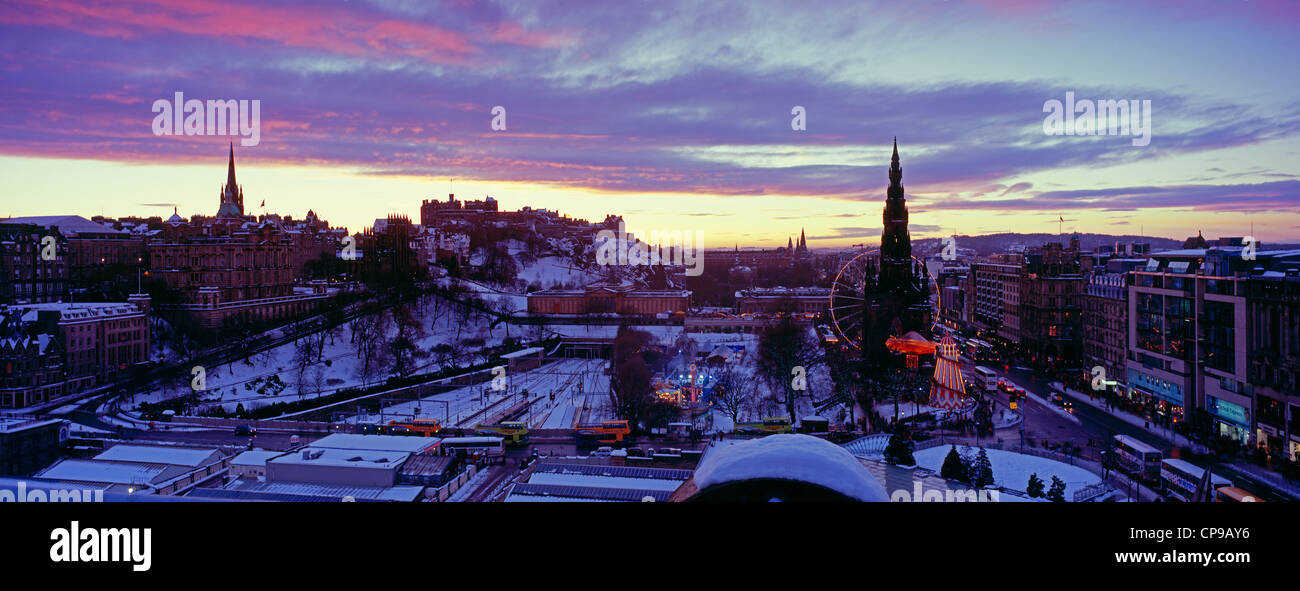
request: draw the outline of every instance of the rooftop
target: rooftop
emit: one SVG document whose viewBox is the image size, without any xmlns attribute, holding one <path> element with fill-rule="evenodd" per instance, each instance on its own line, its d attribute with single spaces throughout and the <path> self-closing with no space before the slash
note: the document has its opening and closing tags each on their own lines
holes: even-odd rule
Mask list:
<svg viewBox="0 0 1300 591">
<path fill-rule="evenodd" d="M 231 460 L 231 465 L 254 466 L 264 466 L 266 462 L 288 452 L 261 450 L 251 450 L 240 453 Z"/>
<path fill-rule="evenodd" d="M 10 416 L 0 415 L 0 433 L 11 433 L 44 427 L 49 425 L 65 422 L 61 419 L 35 419 L 14 417 Z"/>
<path fill-rule="evenodd" d="M 53 303 L 38 303 L 13 305 L 12 308 L 30 311 L 51 311 L 60 313 L 60 321 L 68 322 L 82 320 L 90 320 L 143 314 L 140 308 L 132 303 L 110 302 L 55 302 Z"/>
<path fill-rule="evenodd" d="M 306 502 L 317 501 L 339 501 L 346 497 L 359 501 L 377 501 L 410 502 L 418 500 L 425 487 L 412 485 L 411 486 L 375 487 L 285 482 L 267 482 L 259 480 L 237 479 L 230 482 L 226 487 L 218 489 L 195 489 L 187 496 L 228 500 L 252 500 Z"/>
<path fill-rule="evenodd" d="M 327 436 L 312 443 L 310 447 L 324 449 L 403 452 L 414 453 L 420 453 L 438 444 L 441 439 L 420 437 L 337 433 Z"/>
<path fill-rule="evenodd" d="M 94 461 L 110 461 L 149 464 L 166 464 L 193 467 L 199 467 L 219 460 L 221 455 L 216 448 L 191 448 L 164 446 L 154 446 L 119 444 L 95 456 Z"/>
<path fill-rule="evenodd" d="M 40 478 L 77 482 L 149 485 L 165 479 L 168 475 L 163 474 L 168 471 L 168 466 L 159 464 L 144 465 L 140 464 L 108 462 L 77 459 L 65 459 L 55 463 L 36 475 Z"/>
<path fill-rule="evenodd" d="M 3 223 L 28 224 L 44 227 L 57 226 L 60 232 L 65 235 L 90 234 L 121 234 L 126 235 L 127 233 L 94 222 L 78 215 L 54 215 L 50 216 L 32 216 L 12 218 L 3 221 Z"/>
<path fill-rule="evenodd" d="M 326 449 L 314 447 L 307 448 L 269 460 L 267 464 L 284 465 L 288 464 L 377 469 L 397 469 L 411 456 L 406 452 L 384 451 L 369 451 L 350 449 Z"/>
</svg>

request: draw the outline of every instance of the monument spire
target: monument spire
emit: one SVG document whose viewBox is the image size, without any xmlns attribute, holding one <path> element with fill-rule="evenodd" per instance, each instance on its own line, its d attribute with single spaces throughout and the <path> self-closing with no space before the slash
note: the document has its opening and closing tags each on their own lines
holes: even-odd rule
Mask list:
<svg viewBox="0 0 1300 591">
<path fill-rule="evenodd" d="M 900 189 L 899 194 L 901 198 L 901 183 L 902 173 L 897 143 L 897 139 L 895 136 L 893 144 L 893 150 L 889 172 L 890 186 L 891 190 L 890 195 L 892 198 L 893 194 L 892 189 L 896 187 Z"/>
<path fill-rule="evenodd" d="M 887 197 L 883 212 L 883 227 L 881 239 L 881 251 L 882 265 L 881 280 L 885 287 L 898 287 L 911 279 L 911 258 L 910 237 L 908 227 L 908 212 L 905 199 L 905 191 L 901 182 L 902 171 L 895 137 L 889 172 L 890 185 L 887 190 Z"/>
</svg>

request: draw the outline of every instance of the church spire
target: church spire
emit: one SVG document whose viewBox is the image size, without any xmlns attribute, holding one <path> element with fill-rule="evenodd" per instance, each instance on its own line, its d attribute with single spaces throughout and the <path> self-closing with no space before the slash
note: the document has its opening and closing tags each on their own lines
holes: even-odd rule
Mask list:
<svg viewBox="0 0 1300 591">
<path fill-rule="evenodd" d="M 240 217 L 244 216 L 242 189 L 238 186 L 236 178 L 233 149 L 233 142 L 231 142 L 229 155 L 227 183 L 221 189 L 218 217 Z"/>
<path fill-rule="evenodd" d="M 227 183 L 227 190 L 233 193 L 237 187 L 235 169 L 233 149 L 233 142 L 231 142 L 230 146 Z"/>
</svg>

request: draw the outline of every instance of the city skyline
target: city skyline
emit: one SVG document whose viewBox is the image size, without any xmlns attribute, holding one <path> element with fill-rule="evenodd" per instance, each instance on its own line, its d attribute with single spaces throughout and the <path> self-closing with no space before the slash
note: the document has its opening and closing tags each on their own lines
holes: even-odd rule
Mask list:
<svg viewBox="0 0 1300 591">
<path fill-rule="evenodd" d="M 235 148 L 250 210 L 302 216 L 310 209 L 355 233 L 391 212 L 416 217 L 421 199 L 495 197 L 506 211 L 529 205 L 596 221 L 608 212 L 624 216 L 630 229 L 704 230 L 705 246 L 780 246 L 802 226 L 813 249 L 877 241 L 876 217 L 894 135 L 904 156 L 913 236 L 1065 231 L 1169 237 L 1254 235 L 1265 243 L 1294 242 L 1300 233 L 1299 109 L 1286 55 L 1299 53 L 1300 8 L 1279 2 L 1171 4 L 1065 6 L 1031 1 L 858 6 L 831 2 L 802 8 L 742 5 L 569 10 L 549 3 L 507 8 L 490 5 L 411 6 L 384 2 L 313 6 L 121 1 L 92 5 L 17 3 L 0 18 L 6 39 L 5 110 L 0 119 L 0 162 L 12 199 L 1 215 L 130 215 L 211 214 L 211 195 L 220 185 L 228 136 L 154 135 L 152 104 L 180 92 L 193 99 L 261 101 L 260 143 Z M 1132 145 L 1129 137 L 1045 135 L 1045 103 L 1074 100 L 1150 101 L 1150 145 Z M 494 131 L 495 106 L 505 107 L 504 130 Z M 1104 32 L 1073 25 L 1105 21 Z"/>
</svg>

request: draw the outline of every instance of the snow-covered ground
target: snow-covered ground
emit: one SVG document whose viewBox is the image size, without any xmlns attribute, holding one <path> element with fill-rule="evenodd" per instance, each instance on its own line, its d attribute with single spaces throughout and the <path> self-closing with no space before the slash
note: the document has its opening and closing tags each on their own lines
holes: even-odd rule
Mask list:
<svg viewBox="0 0 1300 591">
<path fill-rule="evenodd" d="M 535 283 L 541 285 L 543 289 L 549 289 L 567 285 L 579 287 L 597 280 L 600 277 L 575 266 L 570 258 L 555 256 L 539 257 L 536 263 L 522 267 L 516 277 L 530 284 Z"/>
<path fill-rule="evenodd" d="M 898 405 L 898 416 L 900 419 L 921 414 L 929 413 L 932 415 L 939 412 L 947 412 L 942 409 L 938 409 L 927 405 L 916 405 L 904 402 Z M 895 406 L 892 402 L 877 404 L 874 408 L 876 412 L 886 419 L 890 419 L 894 418 Z"/>
<path fill-rule="evenodd" d="M 391 375 L 391 371 L 373 358 L 369 375 L 365 375 L 363 360 L 353 342 L 353 331 L 359 327 L 356 321 L 343 324 L 331 336 L 325 335 L 319 362 L 314 361 L 300 374 L 298 343 L 289 343 L 229 364 L 205 368 L 206 388 L 202 395 L 206 408 L 217 404 L 233 412 L 240 403 L 248 410 L 274 402 L 290 401 L 330 394 L 341 389 L 379 383 Z M 519 327 L 491 326 L 491 318 L 468 309 L 430 296 L 423 310 L 411 310 L 422 330 L 415 338 L 415 350 L 422 353 L 424 357 L 414 359 L 413 372 L 435 371 L 452 363 L 433 352 L 440 345 L 460 344 L 460 354 L 455 360 L 459 366 L 481 361 L 478 350 L 500 345 L 507 336 L 524 337 Z M 189 393 L 189 384 L 177 384 L 137 395 L 123 406 L 133 408 L 141 402 L 155 402 Z M 258 392 L 274 375 L 286 386 L 276 394 L 271 387 L 264 393 Z M 397 334 L 397 326 L 386 320 L 384 343 Z"/>
<path fill-rule="evenodd" d="M 478 282 L 464 279 L 442 278 L 437 283 L 445 287 L 457 287 L 475 295 L 490 305 L 497 306 L 499 310 L 513 314 L 524 313 L 527 308 L 526 296 L 501 290 Z"/>
<path fill-rule="evenodd" d="M 1044 483 L 1044 492 L 1050 488 L 1053 474 L 1066 483 L 1065 497 L 1072 501 L 1074 493 L 1084 487 L 1101 482 L 1099 476 L 1083 468 L 1036 456 L 995 449 L 985 449 L 992 467 L 995 483 L 999 486 L 1021 491 L 1026 489 L 1030 475 L 1035 473 Z M 944 445 L 919 451 L 914 454 L 918 466 L 939 473 L 950 446 Z M 969 454 L 972 459 L 978 453 L 978 449 L 957 445 L 958 454 Z"/>
</svg>

